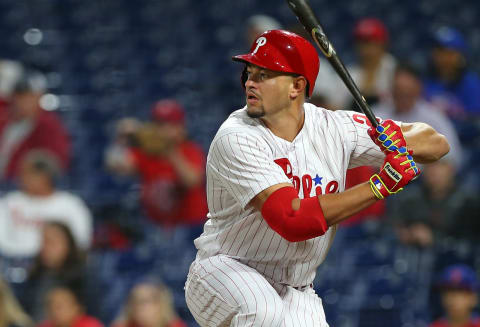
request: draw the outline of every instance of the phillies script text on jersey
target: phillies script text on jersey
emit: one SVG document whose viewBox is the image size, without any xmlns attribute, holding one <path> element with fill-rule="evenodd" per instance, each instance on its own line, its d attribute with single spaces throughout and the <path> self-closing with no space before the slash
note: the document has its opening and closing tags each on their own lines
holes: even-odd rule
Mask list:
<svg viewBox="0 0 480 327">
<path fill-rule="evenodd" d="M 315 190 L 315 195 L 334 193 L 338 191 L 339 182 L 334 180 L 326 183 L 323 180 L 323 186 L 322 183 L 323 177 L 321 177 L 316 173 L 313 179 L 310 174 L 306 174 L 300 177 L 292 174 L 292 166 L 288 158 L 282 158 L 274 160 L 283 170 L 286 176 L 291 180 L 294 187 L 299 192 L 301 186 L 305 198 L 309 198 L 313 195 L 310 194 L 313 187 Z"/>
</svg>

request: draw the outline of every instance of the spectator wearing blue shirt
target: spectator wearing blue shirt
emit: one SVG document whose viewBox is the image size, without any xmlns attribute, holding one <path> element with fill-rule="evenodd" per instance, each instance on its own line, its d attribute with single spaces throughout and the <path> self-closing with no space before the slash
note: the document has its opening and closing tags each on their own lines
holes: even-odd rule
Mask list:
<svg viewBox="0 0 480 327">
<path fill-rule="evenodd" d="M 468 68 L 467 57 L 467 45 L 463 36 L 458 30 L 450 27 L 441 27 L 434 33 L 434 45 L 431 56 L 432 64 L 430 75 L 426 78 L 424 91 L 426 97 L 436 105 L 440 107 L 451 117 L 457 119 L 473 116 L 480 115 L 480 78 L 478 74 Z"/>
</svg>

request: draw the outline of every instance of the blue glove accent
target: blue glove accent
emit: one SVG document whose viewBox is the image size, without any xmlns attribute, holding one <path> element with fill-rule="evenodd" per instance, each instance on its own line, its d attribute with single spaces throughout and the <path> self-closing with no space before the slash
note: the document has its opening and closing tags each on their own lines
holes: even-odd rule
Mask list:
<svg viewBox="0 0 480 327">
<path fill-rule="evenodd" d="M 394 151 L 398 150 L 397 146 L 393 145 L 395 146 L 391 146 L 388 148 L 390 151 Z"/>
</svg>

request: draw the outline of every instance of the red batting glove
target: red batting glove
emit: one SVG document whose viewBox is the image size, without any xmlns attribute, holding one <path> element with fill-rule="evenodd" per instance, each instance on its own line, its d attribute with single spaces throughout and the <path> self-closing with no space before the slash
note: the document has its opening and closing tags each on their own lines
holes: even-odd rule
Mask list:
<svg viewBox="0 0 480 327">
<path fill-rule="evenodd" d="M 376 128 L 370 127 L 367 132 L 376 145 L 380 147 L 381 151 L 386 154 L 397 151 L 398 149 L 402 147 L 406 148 L 406 142 L 400 127 L 394 121 L 390 120 L 386 120 L 381 124 L 379 124 Z"/>
<path fill-rule="evenodd" d="M 370 185 L 373 192 L 378 199 L 383 199 L 402 190 L 404 186 L 419 175 L 420 171 L 413 159 L 411 151 L 409 152 L 403 147 L 395 151 L 387 153 L 382 169 L 378 174 L 374 174 L 370 179 Z"/>
</svg>

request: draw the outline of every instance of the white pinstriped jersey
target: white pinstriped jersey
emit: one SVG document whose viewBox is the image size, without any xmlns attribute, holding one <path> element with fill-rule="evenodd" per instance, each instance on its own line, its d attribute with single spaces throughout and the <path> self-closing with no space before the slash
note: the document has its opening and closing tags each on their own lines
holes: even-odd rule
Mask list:
<svg viewBox="0 0 480 327">
<path fill-rule="evenodd" d="M 198 251 L 197 259 L 201 260 L 219 254 L 225 254 L 255 269 L 267 278 L 275 282 L 296 286 L 309 285 L 313 281 L 317 267 L 323 262 L 335 235 L 337 226 L 331 226 L 325 234 L 316 238 L 296 243 L 287 241 L 270 228 L 259 212 L 249 205 L 250 200 L 264 189 L 279 183 L 291 183 L 298 191 L 300 199 L 326 193 L 340 192 L 344 191 L 346 170 L 357 166 L 368 165 L 381 166 L 385 157 L 367 134 L 368 126 L 364 115 L 347 111 L 329 111 L 307 103 L 304 105 L 305 117 L 304 126 L 294 140 L 290 142 L 276 136 L 259 120 L 248 117 L 245 108 L 233 112 L 220 128 L 211 144 L 207 160 L 207 195 L 209 211 L 203 234 L 194 241 Z"/>
</svg>

